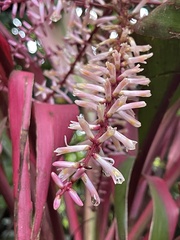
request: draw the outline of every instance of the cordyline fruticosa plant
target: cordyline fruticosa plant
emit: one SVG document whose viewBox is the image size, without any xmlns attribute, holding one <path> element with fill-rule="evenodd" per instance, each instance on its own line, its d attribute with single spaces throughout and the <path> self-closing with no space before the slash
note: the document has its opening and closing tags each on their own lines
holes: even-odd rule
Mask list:
<svg viewBox="0 0 180 240">
<path fill-rule="evenodd" d="M 180 123 L 179 119 L 180 97 L 180 26 L 180 1 L 132 0 L 52 1 L 22 1 L 6 0 L 0 2 L 1 9 L 0 38 L 0 85 L 1 115 L 0 130 L 1 142 L 0 191 L 6 203 L 1 209 L 1 239 L 10 239 L 10 228 L 14 229 L 13 238 L 21 240 L 34 239 L 54 240 L 63 239 L 87 240 L 140 239 L 161 240 L 180 239 L 180 228 L 178 224 L 180 200 L 179 192 L 180 162 Z M 13 220 L 11 226 L 4 224 L 4 218 Z M 12 177 L 10 168 L 12 164 Z"/>
</svg>

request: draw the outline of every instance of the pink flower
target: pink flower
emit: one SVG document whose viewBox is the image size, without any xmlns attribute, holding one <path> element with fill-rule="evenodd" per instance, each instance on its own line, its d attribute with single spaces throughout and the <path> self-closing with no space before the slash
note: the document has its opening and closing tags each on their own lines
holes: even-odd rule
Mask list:
<svg viewBox="0 0 180 240">
<path fill-rule="evenodd" d="M 83 204 L 80 198 L 76 192 L 76 191 L 71 188 L 72 184 L 71 182 L 63 183 L 60 177 L 58 176 L 53 172 L 52 171 L 51 176 L 52 178 L 55 183 L 59 188 L 59 189 L 56 194 L 56 196 L 53 203 L 53 207 L 56 211 L 60 206 L 62 195 L 66 192 L 67 192 L 76 204 L 80 206 L 83 206 Z"/>
<path fill-rule="evenodd" d="M 123 176 L 118 169 L 117 169 L 110 164 L 109 161 L 105 160 L 107 159 L 102 157 L 98 154 L 93 154 L 93 158 L 100 164 L 104 171 L 106 175 L 107 176 L 111 176 L 115 184 L 122 184 L 125 180 Z"/>
<path fill-rule="evenodd" d="M 81 178 L 83 181 L 88 190 L 89 190 L 91 197 L 92 204 L 95 206 L 98 206 L 100 203 L 100 199 L 98 194 L 94 186 L 89 178 L 86 173 L 84 173 Z"/>
<path fill-rule="evenodd" d="M 90 146 L 88 145 L 75 145 L 77 146 L 73 146 L 61 147 L 58 148 L 53 152 L 57 153 L 57 156 L 60 155 L 72 152 L 86 151 L 90 149 Z"/>
<path fill-rule="evenodd" d="M 117 131 L 115 131 L 114 137 L 122 143 L 125 147 L 127 151 L 129 150 L 133 150 L 135 149 L 135 145 L 138 143 L 135 141 L 131 140 L 119 132 Z"/>
</svg>

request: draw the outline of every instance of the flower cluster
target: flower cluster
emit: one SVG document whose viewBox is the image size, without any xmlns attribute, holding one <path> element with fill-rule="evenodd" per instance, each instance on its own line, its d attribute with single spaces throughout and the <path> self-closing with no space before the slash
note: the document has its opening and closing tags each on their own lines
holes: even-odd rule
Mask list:
<svg viewBox="0 0 180 240">
<path fill-rule="evenodd" d="M 136 141 L 128 138 L 119 130 L 114 125 L 113 118 L 120 119 L 128 122 L 135 127 L 140 127 L 141 123 L 136 119 L 133 109 L 141 108 L 146 106 L 145 101 L 138 101 L 139 97 L 147 97 L 151 96 L 150 90 L 137 90 L 136 85 L 149 85 L 150 79 L 138 74 L 143 70 L 139 64 L 147 62 L 145 61 L 153 55 L 150 53 L 140 55 L 140 53 L 149 51 L 151 47 L 149 45 L 141 46 L 136 45 L 134 39 L 130 37 L 126 28 L 124 28 L 121 37 L 122 41 L 117 48 L 103 54 L 96 55 L 95 59 L 91 59 L 92 62 L 79 69 L 79 73 L 85 81 L 77 84 L 74 90 L 74 95 L 79 98 L 74 102 L 79 106 L 95 112 L 97 117 L 92 124 L 85 120 L 84 116 L 80 114 L 77 122 L 72 121 L 69 127 L 70 129 L 83 131 L 87 137 L 84 142 L 74 146 L 68 146 L 57 148 L 54 152 L 60 155 L 72 152 L 85 151 L 86 153 L 85 157 L 76 163 L 71 162 L 57 161 L 53 165 L 61 168 L 59 175 L 51 175 L 60 189 L 57 193 L 55 200 L 55 209 L 60 205 L 57 202 L 66 190 L 80 207 L 82 203 L 77 195 L 73 191 L 73 195 L 69 192 L 74 182 L 79 178 L 83 180 L 91 195 L 93 204 L 97 205 L 101 202 L 96 190 L 86 173 L 89 168 L 89 164 L 100 165 L 103 171 L 106 176 L 111 176 L 115 184 L 120 184 L 125 180 L 121 173 L 113 166 L 114 162 L 113 158 L 106 157 L 103 148 L 106 141 L 111 141 L 111 144 L 114 145 L 117 151 L 122 151 L 123 147 L 126 151 L 135 149 Z"/>
<path fill-rule="evenodd" d="M 54 203 L 55 210 L 59 207 L 61 198 L 66 191 L 78 205 L 83 206 L 82 201 L 72 187 L 77 180 L 81 179 L 89 191 L 92 199 L 92 203 L 96 206 L 100 203 L 100 198 L 96 189 L 88 176 L 88 171 L 96 166 L 101 166 L 103 173 L 107 176 L 111 176 L 115 184 L 120 184 L 125 180 L 121 173 L 114 166 L 114 160 L 109 157 L 111 150 L 118 152 L 123 151 L 134 150 L 137 142 L 124 135 L 124 131 L 117 126 L 128 123 L 135 127 L 140 127 L 141 123 L 136 118 L 134 110 L 146 106 L 145 101 L 139 101 L 139 97 L 149 97 L 151 94 L 149 90 L 138 90 L 137 85 L 148 85 L 151 80 L 139 74 L 143 70 L 140 64 L 146 64 L 146 60 L 152 56 L 152 53 L 144 53 L 149 51 L 151 47 L 147 45 L 139 47 L 131 36 L 132 31 L 131 26 L 131 22 L 132 18 L 136 20 L 140 19 L 139 11 L 147 2 L 147 0 L 141 0 L 137 5 L 132 1 L 118 1 L 114 0 L 110 3 L 104 0 L 90 1 L 68 1 L 60 0 L 53 2 L 49 0 L 44 2 L 35 0 L 31 1 L 19 1 L 19 7 L 16 1 L 5 0 L 1 5 L 2 10 L 5 10 L 12 5 L 12 14 L 14 18 L 19 10 L 20 19 L 24 14 L 26 8 L 27 12 L 26 20 L 23 19 L 18 29 L 24 32 L 24 37 L 19 36 L 18 41 L 12 38 L 8 39 L 12 49 L 13 57 L 26 61 L 26 67 L 30 66 L 32 59 L 27 56 L 26 46 L 32 35 L 35 35 L 36 43 L 42 47 L 43 51 L 37 51 L 34 60 L 40 65 L 47 60 L 51 65 L 51 69 L 45 69 L 43 73 L 43 81 L 35 80 L 35 92 L 34 96 L 43 101 L 54 103 L 60 98 L 71 104 L 72 100 L 68 93 L 73 94 L 76 98 L 75 103 L 79 106 L 85 109 L 84 112 L 89 111 L 94 112 L 95 119 L 90 122 L 81 114 L 77 117 L 77 121 L 72 121 L 69 127 L 69 129 L 83 131 L 86 136 L 85 141 L 74 146 L 67 146 L 58 148 L 54 151 L 58 155 L 62 155 L 67 153 L 83 151 L 87 154 L 77 163 L 60 161 L 54 162 L 52 165 L 58 168 L 59 174 L 52 172 L 52 178 L 59 188 Z"/>
</svg>

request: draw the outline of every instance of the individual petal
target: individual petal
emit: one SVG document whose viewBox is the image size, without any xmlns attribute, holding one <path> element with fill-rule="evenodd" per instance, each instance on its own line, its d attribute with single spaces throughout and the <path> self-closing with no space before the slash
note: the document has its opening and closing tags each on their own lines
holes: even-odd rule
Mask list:
<svg viewBox="0 0 180 240">
<path fill-rule="evenodd" d="M 68 192 L 73 201 L 79 206 L 83 206 L 83 203 L 80 198 L 76 192 L 76 191 L 71 188 L 70 189 L 69 187 Z"/>
<path fill-rule="evenodd" d="M 98 74 L 100 76 L 104 74 L 106 74 L 106 76 L 109 72 L 107 69 L 107 68 L 94 64 L 87 64 L 86 67 L 86 69 L 91 71 L 92 72 L 96 72 L 96 74 Z"/>
<path fill-rule="evenodd" d="M 100 61 L 106 59 L 108 56 L 112 54 L 112 52 L 110 51 L 106 51 L 108 52 L 103 52 L 99 54 L 96 55 L 90 59 L 90 64 L 91 62 Z"/>
<path fill-rule="evenodd" d="M 104 119 L 105 115 L 104 117 L 105 112 L 105 108 L 106 108 L 105 104 L 99 104 L 97 107 L 97 112 L 98 120 L 99 122 L 103 122 L 104 120 Z"/>
<path fill-rule="evenodd" d="M 68 128 L 71 129 L 75 130 L 79 130 L 82 131 L 82 129 L 79 123 L 80 122 L 71 121 L 71 123 Z M 100 126 L 101 125 L 89 124 L 89 128 L 92 130 L 99 130 Z"/>
<path fill-rule="evenodd" d="M 51 176 L 56 185 L 61 189 L 65 186 L 64 185 L 59 177 L 53 172 L 52 171 Z"/>
<path fill-rule="evenodd" d="M 123 176 L 119 170 L 114 167 L 113 167 L 111 176 L 115 184 L 122 184 L 125 180 Z"/>
<path fill-rule="evenodd" d="M 118 110 L 119 111 L 129 110 L 132 109 L 137 108 L 141 108 L 146 106 L 146 103 L 143 101 L 137 101 L 139 102 L 134 102 L 125 104 L 121 106 Z"/>
<path fill-rule="evenodd" d="M 60 161 L 55 161 L 55 163 L 54 161 L 52 165 L 56 167 L 63 168 L 77 168 L 79 164 L 75 162 Z"/>
<path fill-rule="evenodd" d="M 104 87 L 98 85 L 85 83 L 80 83 L 76 84 L 76 87 L 81 89 L 85 89 L 92 93 L 100 92 L 104 93 L 105 91 Z"/>
<path fill-rule="evenodd" d="M 140 52 L 145 52 L 149 51 L 152 47 L 149 45 L 134 45 L 136 46 L 131 46 L 130 49 L 130 51 L 135 52 L 133 53 Z"/>
<path fill-rule="evenodd" d="M 94 137 L 93 133 L 92 133 L 88 122 L 85 120 L 83 115 L 81 113 L 78 117 L 78 120 L 80 125 L 82 129 L 86 134 L 89 139 L 94 139 Z"/>
<path fill-rule="evenodd" d="M 89 71 L 85 69 L 80 69 L 81 76 L 90 81 L 95 82 L 102 84 L 105 82 L 105 79 L 97 75 L 96 74 Z"/>
<path fill-rule="evenodd" d="M 101 143 L 105 142 L 107 139 L 114 135 L 115 131 L 115 129 L 110 126 L 108 126 L 107 130 L 102 136 L 98 138 L 98 142 Z"/>
<path fill-rule="evenodd" d="M 54 200 L 53 205 L 54 210 L 56 210 L 60 207 L 61 199 L 60 195 L 57 195 Z"/>
<path fill-rule="evenodd" d="M 150 97 L 151 95 L 151 94 L 150 90 L 121 90 L 120 93 L 120 95 L 124 95 L 130 97 Z"/>
<path fill-rule="evenodd" d="M 111 83 L 114 84 L 116 81 L 116 69 L 115 65 L 109 62 L 106 62 L 107 69 L 109 70 L 109 75 L 110 79 L 109 77 Z"/>
<path fill-rule="evenodd" d="M 127 97 L 126 96 L 122 96 L 116 100 L 109 110 L 106 115 L 108 118 L 112 116 L 118 109 L 126 103 Z"/>
<path fill-rule="evenodd" d="M 126 77 L 131 77 L 135 75 L 133 74 L 136 74 L 144 70 L 145 69 L 140 68 L 140 65 L 139 64 L 134 67 L 126 70 L 119 76 L 118 75 L 118 80 L 121 80 Z"/>
<path fill-rule="evenodd" d="M 117 131 L 115 131 L 114 137 L 117 139 L 125 146 L 126 150 L 133 150 L 135 149 L 135 145 L 138 143 L 135 141 L 131 140 L 119 132 Z"/>
<path fill-rule="evenodd" d="M 54 152 L 57 153 L 57 156 L 60 155 L 72 152 L 86 151 L 90 149 L 91 147 L 88 145 L 78 145 L 74 146 L 70 146 L 57 148 Z"/>
<path fill-rule="evenodd" d="M 92 102 L 85 101 L 81 100 L 75 100 L 75 102 L 78 106 L 86 108 L 92 109 L 96 111 L 97 109 L 97 104 Z"/>
<path fill-rule="evenodd" d="M 82 98 L 88 99 L 94 102 L 98 102 L 102 103 L 105 102 L 105 99 L 101 97 L 97 96 L 94 95 L 80 90 L 78 89 L 74 89 L 73 93 L 75 97 L 76 96 Z"/>
<path fill-rule="evenodd" d="M 119 71 L 120 67 L 121 55 L 116 49 L 112 55 L 114 59 L 114 63 L 117 71 L 118 69 Z"/>
<path fill-rule="evenodd" d="M 110 79 L 106 79 L 106 82 L 104 84 L 105 94 L 106 102 L 111 102 L 112 96 L 112 91 L 111 84 L 109 80 Z"/>
<path fill-rule="evenodd" d="M 149 78 L 147 78 L 143 76 L 137 75 L 139 76 L 128 77 L 128 79 L 129 83 L 143 85 L 149 85 L 150 81 Z"/>
<path fill-rule="evenodd" d="M 113 96 L 116 97 L 117 97 L 122 89 L 128 85 L 130 81 L 126 78 L 124 78 L 117 86 L 114 90 L 113 92 Z"/>
<path fill-rule="evenodd" d="M 65 168 L 62 170 L 61 171 L 58 176 L 62 182 L 66 181 L 67 179 L 75 173 L 77 169 L 73 168 Z"/>
<path fill-rule="evenodd" d="M 128 114 L 124 111 L 118 111 L 118 114 L 124 119 L 128 122 L 135 127 L 141 127 L 141 123 L 132 116 Z"/>
<path fill-rule="evenodd" d="M 100 203 L 100 199 L 98 194 L 94 186 L 89 178 L 86 173 L 84 173 L 81 178 L 88 190 L 89 190 L 91 197 L 92 204 L 95 206 L 98 206 Z"/>
<path fill-rule="evenodd" d="M 148 53 L 150 54 L 145 54 L 138 56 L 134 57 L 130 57 L 127 59 L 127 63 L 130 64 L 134 64 L 140 62 L 138 63 L 142 63 L 146 64 L 148 62 L 144 61 L 153 56 L 153 53 Z"/>
<path fill-rule="evenodd" d="M 115 162 L 113 158 L 107 157 L 103 157 L 104 161 L 105 160 L 112 165 L 114 165 L 114 161 Z"/>
<path fill-rule="evenodd" d="M 78 169 L 77 170 L 71 178 L 71 182 L 75 182 L 76 181 L 80 178 L 81 178 L 81 177 L 84 173 L 85 172 L 85 168 L 83 167 L 82 167 Z"/>
</svg>

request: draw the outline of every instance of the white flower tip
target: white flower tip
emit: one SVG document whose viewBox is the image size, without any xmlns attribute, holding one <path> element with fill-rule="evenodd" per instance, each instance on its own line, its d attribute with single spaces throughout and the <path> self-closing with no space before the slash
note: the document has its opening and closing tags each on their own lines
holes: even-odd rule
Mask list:
<svg viewBox="0 0 180 240">
<path fill-rule="evenodd" d="M 98 199 L 95 195 L 91 197 L 91 201 L 93 205 L 94 206 L 98 206 L 100 204 L 100 200 L 98 196 Z"/>
<path fill-rule="evenodd" d="M 60 148 L 58 148 L 54 150 L 54 154 L 55 153 L 58 155 L 62 154 L 60 152 Z"/>
<path fill-rule="evenodd" d="M 113 168 L 113 173 L 112 177 L 115 184 L 122 184 L 125 180 L 125 179 L 119 170 L 115 168 Z"/>
<path fill-rule="evenodd" d="M 128 151 L 129 150 L 135 150 L 137 142 L 135 141 L 129 140 L 132 142 L 130 143 L 126 146 L 125 145 L 126 148 L 127 153 Z"/>
<path fill-rule="evenodd" d="M 118 177 L 115 183 L 116 184 L 122 184 L 125 180 L 123 176 L 119 178 Z"/>
<path fill-rule="evenodd" d="M 77 116 L 78 120 L 84 119 L 84 118 L 83 114 L 79 114 L 81 115 Z"/>
</svg>

